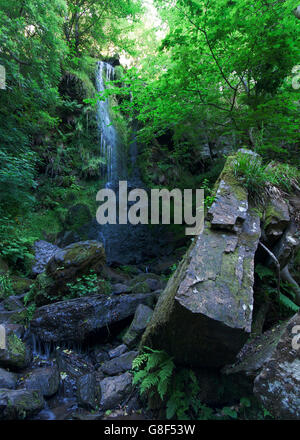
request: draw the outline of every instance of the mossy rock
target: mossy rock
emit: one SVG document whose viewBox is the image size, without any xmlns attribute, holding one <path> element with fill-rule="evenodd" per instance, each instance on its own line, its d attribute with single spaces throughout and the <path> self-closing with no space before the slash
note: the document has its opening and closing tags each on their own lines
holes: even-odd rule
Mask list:
<svg viewBox="0 0 300 440">
<path fill-rule="evenodd" d="M 25 368 L 29 365 L 31 358 L 31 354 L 29 350 L 25 344 L 14 332 L 9 330 L 5 327 L 6 338 L 5 336 L 6 343 L 6 348 L 1 350 L 0 351 L 0 366 L 6 368 L 10 368 L 14 370 L 19 370 Z"/>
<path fill-rule="evenodd" d="M 134 285 L 131 289 L 131 292 L 134 293 L 148 293 L 150 290 L 148 283 L 145 281 L 141 282 L 139 282 Z"/>
<path fill-rule="evenodd" d="M 21 420 L 26 418 L 31 417 L 36 414 L 44 408 L 45 402 L 42 395 L 40 391 L 34 390 L 14 390 L 0 389 L 0 420 Z"/>
<path fill-rule="evenodd" d="M 104 265 L 105 261 L 105 251 L 102 243 L 92 240 L 90 241 L 80 242 L 72 244 L 61 250 L 57 251 L 53 258 L 48 263 L 46 269 L 47 275 L 55 281 L 58 286 L 58 283 L 66 283 L 75 279 L 80 275 L 87 272 L 95 267 L 95 266 Z"/>
<path fill-rule="evenodd" d="M 27 292 L 34 283 L 34 281 L 30 279 L 17 276 L 12 276 L 11 279 L 14 293 L 17 295 Z"/>
</svg>

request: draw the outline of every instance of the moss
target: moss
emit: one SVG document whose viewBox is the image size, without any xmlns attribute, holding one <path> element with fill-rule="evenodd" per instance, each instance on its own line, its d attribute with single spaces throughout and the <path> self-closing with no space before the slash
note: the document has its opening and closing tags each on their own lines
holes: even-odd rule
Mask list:
<svg viewBox="0 0 300 440">
<path fill-rule="evenodd" d="M 22 359 L 25 359 L 26 355 L 26 346 L 16 334 L 11 334 L 7 336 L 7 347 L 12 359 L 15 359 L 17 362 L 20 357 L 22 357 Z"/>
<path fill-rule="evenodd" d="M 228 156 L 224 168 L 217 181 L 214 187 L 212 196 L 215 196 L 219 187 L 221 181 L 223 180 L 226 184 L 230 186 L 230 192 L 233 192 L 235 196 L 238 200 L 246 200 L 248 197 L 248 193 L 246 189 L 238 182 L 233 173 L 235 156 Z M 226 192 L 226 189 L 221 189 L 221 195 L 223 195 L 222 192 Z"/>
<path fill-rule="evenodd" d="M 31 285 L 34 283 L 33 280 L 16 276 L 14 276 L 13 275 L 12 280 L 13 289 L 16 295 L 21 294 L 29 290 Z"/>
</svg>

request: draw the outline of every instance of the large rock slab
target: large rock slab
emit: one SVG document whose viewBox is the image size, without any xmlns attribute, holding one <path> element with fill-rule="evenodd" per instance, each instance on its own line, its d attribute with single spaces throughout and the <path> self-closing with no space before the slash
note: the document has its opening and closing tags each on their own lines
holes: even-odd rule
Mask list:
<svg viewBox="0 0 300 440">
<path fill-rule="evenodd" d="M 300 313 L 290 319 L 273 353 L 270 358 L 264 365 L 263 369 L 254 381 L 254 393 L 260 400 L 265 408 L 268 409 L 273 416 L 278 419 L 283 419 L 300 420 L 300 323 Z"/>
<path fill-rule="evenodd" d="M 36 414 L 44 408 L 45 402 L 40 392 L 36 390 L 16 390 L 0 389 L 0 420 L 21 420 L 32 416 Z"/>
<path fill-rule="evenodd" d="M 221 176 L 217 194 L 217 203 L 210 210 L 211 223 L 206 222 L 204 230 L 199 236 L 195 237 L 193 243 L 160 297 L 151 320 L 143 336 L 141 345 L 164 350 L 175 358 L 175 362 L 202 367 L 220 367 L 233 361 L 235 357 L 247 339 L 251 331 L 253 303 L 254 258 L 261 233 L 259 216 L 248 205 L 247 193 L 238 184 L 230 173 L 228 162 Z M 236 202 L 231 206 L 228 200 Z M 227 160 L 232 164 L 232 157 Z"/>
<path fill-rule="evenodd" d="M 96 330 L 106 327 L 112 324 L 134 315 L 136 309 L 139 304 L 152 304 L 155 299 L 155 295 L 151 293 L 147 294 L 139 294 L 123 295 L 110 297 L 103 295 L 85 297 L 56 303 L 44 306 L 36 310 L 33 320 L 31 322 L 31 331 L 44 342 L 82 342 L 89 335 Z"/>
</svg>

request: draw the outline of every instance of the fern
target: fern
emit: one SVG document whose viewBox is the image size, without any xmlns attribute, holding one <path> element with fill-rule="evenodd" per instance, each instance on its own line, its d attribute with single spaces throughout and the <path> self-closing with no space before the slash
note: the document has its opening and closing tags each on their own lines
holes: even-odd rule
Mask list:
<svg viewBox="0 0 300 440">
<path fill-rule="evenodd" d="M 299 306 L 298 306 L 290 299 L 285 295 L 281 293 L 280 294 L 279 299 L 281 304 L 287 308 L 293 311 L 294 312 L 298 312 L 300 308 Z"/>
</svg>

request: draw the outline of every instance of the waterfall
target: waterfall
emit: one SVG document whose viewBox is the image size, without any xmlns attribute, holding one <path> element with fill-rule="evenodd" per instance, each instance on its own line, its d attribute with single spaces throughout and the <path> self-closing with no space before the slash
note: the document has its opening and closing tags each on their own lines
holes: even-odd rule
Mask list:
<svg viewBox="0 0 300 440">
<path fill-rule="evenodd" d="M 141 180 L 140 173 L 137 165 L 138 145 L 135 134 L 137 130 L 136 124 L 133 124 L 131 141 L 127 148 L 122 144 L 122 140 L 112 122 L 109 99 L 99 99 L 97 103 L 97 121 L 99 132 L 100 156 L 104 159 L 104 163 L 101 169 L 101 180 L 104 180 L 105 186 L 111 188 L 115 191 L 118 207 L 119 199 L 119 192 L 118 194 L 119 181 L 126 180 L 128 185 L 128 190 L 135 188 L 144 188 L 144 184 Z M 89 238 L 99 240 L 104 244 L 108 264 L 114 263 L 121 264 L 134 264 L 142 262 L 146 257 L 151 258 L 158 255 L 160 247 L 160 232 L 155 228 L 150 229 L 147 225 L 118 224 L 118 212 L 116 225 L 111 224 L 99 225 L 96 221 L 92 223 L 89 233 Z M 113 66 L 103 61 L 98 61 L 96 69 L 96 87 L 101 96 L 105 90 L 107 82 L 113 80 L 115 72 Z M 131 161 L 131 174 L 129 177 L 127 165 Z M 128 151 L 129 157 L 124 156 Z"/>
<path fill-rule="evenodd" d="M 97 105 L 97 120 L 100 137 L 100 156 L 104 159 L 105 163 L 101 169 L 101 177 L 107 178 L 107 186 L 111 186 L 112 182 L 116 182 L 119 178 L 119 153 L 117 133 L 112 123 L 109 111 L 109 102 L 107 97 L 105 100 L 98 100 Z M 109 64 L 100 60 L 97 64 L 96 75 L 96 88 L 99 93 L 103 93 L 105 89 L 105 82 L 110 81 L 114 79 L 114 68 Z"/>
</svg>

